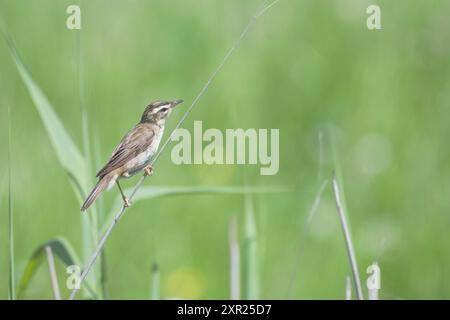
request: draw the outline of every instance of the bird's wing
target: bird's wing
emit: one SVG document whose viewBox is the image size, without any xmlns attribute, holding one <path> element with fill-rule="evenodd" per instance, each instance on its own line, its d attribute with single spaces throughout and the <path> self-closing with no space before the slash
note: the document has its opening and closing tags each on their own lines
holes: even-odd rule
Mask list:
<svg viewBox="0 0 450 320">
<path fill-rule="evenodd" d="M 119 144 L 114 150 L 110 159 L 106 165 L 98 172 L 96 176 L 101 178 L 112 171 L 124 165 L 129 161 L 140 154 L 148 149 L 152 142 L 155 135 L 155 132 L 153 128 L 149 126 L 141 124 L 139 124 L 128 132 L 123 138 Z"/>
</svg>

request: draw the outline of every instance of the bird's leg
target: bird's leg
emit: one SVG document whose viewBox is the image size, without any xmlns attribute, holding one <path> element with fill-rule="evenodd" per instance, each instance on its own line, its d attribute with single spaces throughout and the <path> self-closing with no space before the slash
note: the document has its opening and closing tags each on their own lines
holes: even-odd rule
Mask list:
<svg viewBox="0 0 450 320">
<path fill-rule="evenodd" d="M 118 187 L 121 194 L 122 198 L 124 202 L 124 206 L 127 207 L 131 206 L 131 202 L 130 201 L 124 194 L 118 180 L 116 180 L 116 183 Z"/>
<path fill-rule="evenodd" d="M 151 176 L 153 173 L 153 167 L 151 165 L 147 165 L 147 166 L 143 168 L 144 171 L 147 176 Z"/>
</svg>

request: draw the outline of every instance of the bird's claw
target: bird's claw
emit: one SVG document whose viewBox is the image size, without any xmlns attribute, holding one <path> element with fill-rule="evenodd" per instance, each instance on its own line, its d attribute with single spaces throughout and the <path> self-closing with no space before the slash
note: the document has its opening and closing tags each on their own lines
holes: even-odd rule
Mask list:
<svg viewBox="0 0 450 320">
<path fill-rule="evenodd" d="M 148 165 L 149 166 L 144 167 L 144 169 L 143 169 L 145 173 L 147 176 L 151 176 L 153 174 L 153 170 L 152 166 Z"/>
<path fill-rule="evenodd" d="M 123 203 L 124 207 L 128 208 L 129 207 L 133 204 L 132 203 L 129 199 L 125 197 L 124 199 L 123 197 L 124 205 Z"/>
</svg>

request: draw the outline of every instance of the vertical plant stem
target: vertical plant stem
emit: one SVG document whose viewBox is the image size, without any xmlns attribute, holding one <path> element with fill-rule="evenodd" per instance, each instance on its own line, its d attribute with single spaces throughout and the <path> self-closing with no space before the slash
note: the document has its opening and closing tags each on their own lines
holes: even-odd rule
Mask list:
<svg viewBox="0 0 450 320">
<path fill-rule="evenodd" d="M 340 196 L 339 189 L 336 177 L 333 172 L 333 178 L 332 182 L 336 205 L 344 236 L 347 250 L 350 262 L 353 280 L 354 285 L 355 287 L 356 295 L 359 300 L 363 300 L 363 294 L 355 255 L 354 250 L 353 243 L 351 239 L 350 231 L 348 226 L 345 214 Z"/>
<path fill-rule="evenodd" d="M 240 300 L 240 252 L 238 240 L 238 229 L 236 216 L 234 216 L 230 219 L 229 226 L 229 243 L 230 265 L 230 300 Z"/>
<path fill-rule="evenodd" d="M 48 244 L 45 248 L 48 263 L 49 271 L 51 282 L 53 295 L 55 300 L 61 300 L 61 296 L 57 278 L 57 276 L 52 249 Z"/>
<path fill-rule="evenodd" d="M 85 159 L 85 171 L 86 178 L 87 182 L 91 176 L 93 160 L 91 152 L 89 128 L 89 121 L 85 98 L 84 67 L 82 40 L 82 26 L 81 29 L 76 31 L 77 50 L 78 62 L 78 69 L 79 103 L 81 118 L 82 142 L 83 148 L 83 152 Z M 98 242 L 98 228 L 99 212 L 98 212 L 97 204 L 91 208 L 92 214 L 88 215 L 83 221 L 83 239 L 84 243 L 83 248 L 83 254 L 84 260 L 86 262 Z M 91 280 L 97 293 L 101 297 L 103 297 L 103 287 L 101 291 L 100 289 L 102 286 L 101 282 L 102 274 L 101 276 L 103 261 L 91 274 Z M 78 6 L 81 6 L 81 0 L 78 0 Z M 99 258 L 102 259 L 103 255 Z"/>
<path fill-rule="evenodd" d="M 259 279 L 258 243 L 256 223 L 254 213 L 252 199 L 246 194 L 245 201 L 245 243 L 244 247 L 245 251 L 244 258 L 244 284 L 245 282 L 244 291 L 244 299 L 250 300 L 259 299 L 260 288 Z"/>
<path fill-rule="evenodd" d="M 9 247 L 9 299 L 14 301 L 16 297 L 15 290 L 15 266 L 14 243 L 14 225 L 13 216 L 12 195 L 13 191 L 12 186 L 12 175 L 11 148 L 12 150 L 11 141 L 11 128 L 12 124 L 10 111 L 10 107 L 8 104 L 8 213 Z"/>
<path fill-rule="evenodd" d="M 290 280 L 287 294 L 289 299 L 292 294 L 297 275 L 299 270 L 300 262 L 304 252 L 306 239 L 308 235 L 308 231 L 312 221 L 312 219 L 318 208 L 321 200 L 322 195 L 328 182 L 326 179 L 320 186 L 315 197 L 312 205 L 308 213 L 306 221 L 303 228 L 302 236 L 300 240 L 300 244 L 294 264 L 294 268 Z"/>
<path fill-rule="evenodd" d="M 86 278 L 100 253 L 104 246 L 111 233 L 125 211 L 127 207 L 124 204 L 116 215 L 108 228 L 105 232 L 98 245 L 94 252 L 88 261 L 86 267 L 83 271 L 80 278 L 80 287 Z M 147 176 L 146 174 L 143 174 L 133 189 L 129 197 L 130 202 L 132 200 L 135 194 L 140 187 Z M 79 289 L 74 288 L 68 300 L 73 300 L 75 296 Z"/>
<path fill-rule="evenodd" d="M 99 168 L 102 166 L 101 151 L 102 149 L 99 137 L 98 131 L 94 128 L 93 133 L 93 163 L 95 168 Z M 95 202 L 96 206 L 96 209 L 98 213 L 98 225 L 104 225 L 105 223 L 105 210 L 104 199 L 103 197 L 99 197 Z"/>
<path fill-rule="evenodd" d="M 151 299 L 154 300 L 160 300 L 160 274 L 158 266 L 156 263 L 153 263 L 152 265 L 151 276 Z"/>
</svg>

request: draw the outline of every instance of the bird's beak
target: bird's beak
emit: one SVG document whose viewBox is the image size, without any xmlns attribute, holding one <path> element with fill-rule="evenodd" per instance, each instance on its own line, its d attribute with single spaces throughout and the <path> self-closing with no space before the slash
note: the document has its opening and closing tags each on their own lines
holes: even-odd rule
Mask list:
<svg viewBox="0 0 450 320">
<path fill-rule="evenodd" d="M 173 108 L 178 105 L 182 103 L 184 101 L 181 99 L 177 99 L 179 100 L 176 100 L 172 102 L 171 103 L 171 108 Z"/>
</svg>

